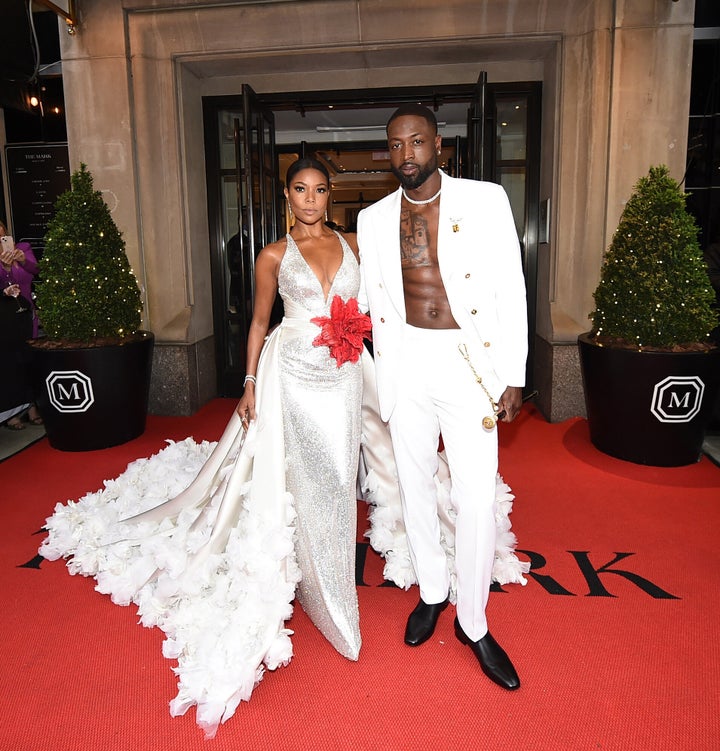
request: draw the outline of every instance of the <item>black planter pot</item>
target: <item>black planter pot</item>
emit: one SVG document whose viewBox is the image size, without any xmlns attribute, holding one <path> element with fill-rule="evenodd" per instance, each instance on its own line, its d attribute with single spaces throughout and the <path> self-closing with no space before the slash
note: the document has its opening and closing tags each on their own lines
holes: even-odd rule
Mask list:
<svg viewBox="0 0 720 751">
<path fill-rule="evenodd" d="M 48 438 L 52 447 L 64 451 L 86 451 L 106 448 L 124 443 L 142 434 L 145 430 L 154 339 L 150 332 L 142 332 L 142 338 L 122 344 L 96 347 L 48 349 L 30 345 L 30 376 L 36 402 L 44 421 Z"/>
<path fill-rule="evenodd" d="M 716 394 L 720 385 L 720 349 L 703 352 L 643 352 L 597 345 L 588 334 L 581 334 L 578 340 L 590 436 L 593 445 L 606 454 L 631 462 L 654 466 L 681 466 L 697 462 L 700 457 L 705 430 L 711 418 Z"/>
</svg>

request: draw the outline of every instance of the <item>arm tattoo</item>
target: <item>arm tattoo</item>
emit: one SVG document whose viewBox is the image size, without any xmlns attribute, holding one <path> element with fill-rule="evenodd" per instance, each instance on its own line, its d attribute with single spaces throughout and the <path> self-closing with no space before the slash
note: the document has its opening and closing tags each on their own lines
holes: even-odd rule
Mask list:
<svg viewBox="0 0 720 751">
<path fill-rule="evenodd" d="M 422 216 L 414 214 L 409 211 L 402 211 L 400 221 L 400 235 L 401 263 L 402 267 L 415 267 L 432 265 L 429 257 L 428 228 L 427 220 Z"/>
</svg>

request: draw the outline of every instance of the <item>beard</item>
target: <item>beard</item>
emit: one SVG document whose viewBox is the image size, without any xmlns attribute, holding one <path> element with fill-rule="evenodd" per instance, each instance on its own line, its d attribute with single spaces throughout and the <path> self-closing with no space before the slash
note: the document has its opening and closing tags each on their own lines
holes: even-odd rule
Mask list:
<svg viewBox="0 0 720 751">
<path fill-rule="evenodd" d="M 418 188 L 431 176 L 438 170 L 437 158 L 433 158 L 432 160 L 423 166 L 410 162 L 404 163 L 401 167 L 409 164 L 418 167 L 418 173 L 413 176 L 408 176 L 401 172 L 399 168 L 391 166 L 391 171 L 400 182 L 403 189 L 409 190 Z"/>
</svg>

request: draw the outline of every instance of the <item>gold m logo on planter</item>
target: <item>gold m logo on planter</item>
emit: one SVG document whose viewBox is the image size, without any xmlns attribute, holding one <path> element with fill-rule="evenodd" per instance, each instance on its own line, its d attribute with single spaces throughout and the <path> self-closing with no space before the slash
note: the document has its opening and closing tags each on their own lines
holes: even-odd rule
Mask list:
<svg viewBox="0 0 720 751">
<path fill-rule="evenodd" d="M 53 371 L 46 377 L 46 384 L 50 403 L 60 412 L 69 413 L 85 412 L 95 402 L 91 379 L 80 371 L 74 370 L 72 371 Z"/>
<path fill-rule="evenodd" d="M 704 382 L 697 376 L 669 376 L 656 384 L 654 388 L 651 409 L 652 414 L 661 422 L 668 423 L 680 423 L 689 422 L 700 412 L 704 390 Z"/>
</svg>

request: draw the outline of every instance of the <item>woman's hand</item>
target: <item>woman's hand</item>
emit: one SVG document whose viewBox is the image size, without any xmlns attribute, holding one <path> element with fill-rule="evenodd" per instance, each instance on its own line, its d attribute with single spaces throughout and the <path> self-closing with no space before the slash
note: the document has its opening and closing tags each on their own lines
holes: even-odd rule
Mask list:
<svg viewBox="0 0 720 751">
<path fill-rule="evenodd" d="M 255 384 L 249 381 L 245 385 L 244 392 L 236 408 L 237 413 L 241 419 L 243 425 L 247 430 L 248 424 L 256 418 L 255 405 Z"/>
</svg>

